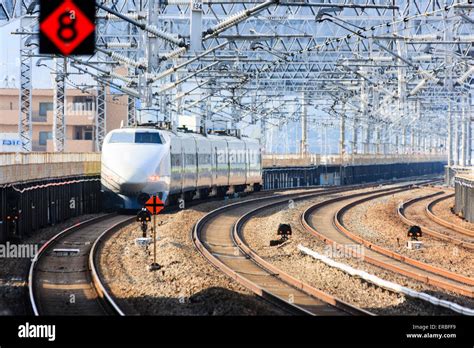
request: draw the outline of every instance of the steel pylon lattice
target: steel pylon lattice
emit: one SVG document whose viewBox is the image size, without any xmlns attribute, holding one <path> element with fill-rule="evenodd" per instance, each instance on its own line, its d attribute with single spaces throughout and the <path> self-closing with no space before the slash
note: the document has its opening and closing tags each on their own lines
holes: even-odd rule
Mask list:
<svg viewBox="0 0 474 348">
<path fill-rule="evenodd" d="M 67 71 L 87 73 L 99 84 L 107 85 L 129 96 L 127 121 L 130 125 L 136 123 L 135 104 L 155 111 L 160 120 L 176 122 L 177 116 L 208 114 L 209 122 L 216 120 L 241 129 L 255 125 L 281 133 L 285 125 L 293 125 L 299 129 L 295 150 L 301 153 L 311 152 L 314 133 L 318 136 L 329 127 L 344 127 L 346 133 L 338 135 L 347 139 L 347 151 L 356 154 L 418 153 L 427 151 L 427 144 L 440 151 L 447 151 L 442 142 L 463 145 L 460 156 L 450 156 L 453 164 L 471 162 L 468 147 L 471 122 L 464 117 L 470 108 L 470 91 L 474 69 L 472 38 L 474 20 L 470 17 L 474 8 L 465 0 L 375 1 L 335 0 L 325 1 L 310 0 L 272 1 L 186 0 L 150 1 L 120 0 L 115 2 L 98 2 L 97 52 L 94 56 L 75 59 Z M 292 113 L 288 104 L 301 104 L 302 94 L 307 99 L 306 116 L 298 110 Z M 33 3 L 2 0 L 0 4 L 27 9 Z M 10 6 L 8 20 L 16 17 Z M 302 145 L 309 144 L 307 152 Z M 209 106 L 212 113 L 205 112 Z"/>
<path fill-rule="evenodd" d="M 106 134 L 106 128 L 107 124 L 106 117 L 107 113 L 106 107 L 107 109 L 106 96 L 106 87 L 104 84 L 100 84 L 97 86 L 96 107 L 95 130 L 95 145 L 96 151 L 100 152 L 102 149 L 103 142 L 105 138 Z"/>
<path fill-rule="evenodd" d="M 66 101 L 66 91 L 65 84 L 67 64 L 66 58 L 54 58 L 55 72 L 53 88 L 53 131 L 52 133 L 54 152 L 65 152 L 65 145 L 66 107 L 65 103 Z"/>
<path fill-rule="evenodd" d="M 21 39 L 20 60 L 20 77 L 19 100 L 19 132 L 22 150 L 26 152 L 32 151 L 32 49 L 29 45 L 30 36 L 22 35 Z M 29 22 L 27 18 L 22 18 L 22 25 L 28 26 Z"/>
</svg>

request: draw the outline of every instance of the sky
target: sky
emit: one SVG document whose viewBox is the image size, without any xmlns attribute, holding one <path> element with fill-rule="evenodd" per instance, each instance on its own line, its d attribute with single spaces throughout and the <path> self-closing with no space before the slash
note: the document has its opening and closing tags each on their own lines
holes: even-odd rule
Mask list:
<svg viewBox="0 0 474 348">
<path fill-rule="evenodd" d="M 19 88 L 20 80 L 20 35 L 14 35 L 10 34 L 20 28 L 20 20 L 15 20 L 1 27 L 0 28 L 0 88 Z M 41 88 L 43 89 L 52 88 L 52 82 L 51 67 L 53 66 L 52 61 L 42 61 L 51 68 L 43 67 L 45 66 L 37 67 L 36 64 L 39 58 L 33 58 L 33 88 Z M 76 82 L 92 83 L 91 79 L 83 75 L 73 75 L 71 78 Z"/>
<path fill-rule="evenodd" d="M 19 36 L 9 34 L 19 28 L 19 21 L 16 21 L 0 27 L 0 40 L 1 44 L 0 57 L 0 88 L 14 87 L 18 88 L 19 84 L 19 55 L 20 43 Z"/>
</svg>

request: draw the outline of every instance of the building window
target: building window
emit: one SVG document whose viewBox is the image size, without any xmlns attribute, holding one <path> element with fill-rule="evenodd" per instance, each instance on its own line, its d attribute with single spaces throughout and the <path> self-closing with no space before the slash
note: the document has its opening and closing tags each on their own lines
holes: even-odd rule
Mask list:
<svg viewBox="0 0 474 348">
<path fill-rule="evenodd" d="M 45 146 L 47 144 L 47 140 L 51 140 L 52 138 L 52 132 L 40 131 L 39 134 L 39 145 L 41 145 Z"/>
<path fill-rule="evenodd" d="M 40 102 L 39 105 L 39 116 L 46 117 L 48 111 L 52 111 L 53 109 L 53 103 L 49 102 Z"/>
<path fill-rule="evenodd" d="M 75 126 L 73 135 L 74 139 L 72 140 L 92 140 L 93 134 L 93 130 L 92 126 Z"/>
<path fill-rule="evenodd" d="M 92 96 L 73 96 L 73 102 L 76 103 L 93 103 L 94 101 L 94 97 Z"/>
</svg>

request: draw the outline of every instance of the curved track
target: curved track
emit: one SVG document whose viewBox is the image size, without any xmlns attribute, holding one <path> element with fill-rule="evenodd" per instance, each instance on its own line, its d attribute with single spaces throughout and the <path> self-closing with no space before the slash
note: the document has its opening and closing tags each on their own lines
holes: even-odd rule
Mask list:
<svg viewBox="0 0 474 348">
<path fill-rule="evenodd" d="M 449 229 L 468 237 L 474 238 L 474 231 L 469 229 L 464 228 L 443 219 L 437 216 L 433 211 L 433 207 L 437 204 L 444 200 L 448 199 L 454 196 L 453 192 L 442 196 L 429 202 L 426 206 L 425 212 L 428 217 L 439 225 L 443 226 Z"/>
<path fill-rule="evenodd" d="M 336 247 L 344 249 L 357 243 L 365 245 L 364 260 L 375 265 L 432 285 L 470 297 L 474 297 L 473 279 L 441 269 L 401 255 L 376 245 L 349 231 L 342 223 L 341 219 L 345 211 L 356 205 L 378 197 L 411 189 L 407 186 L 378 193 L 364 193 L 350 194 L 342 198 L 330 199 L 309 207 L 302 215 L 303 226 L 311 233 L 329 244 L 335 243 Z"/>
<path fill-rule="evenodd" d="M 287 203 L 289 199 L 304 199 L 349 190 L 339 188 L 324 190 L 320 189 L 305 193 L 283 195 L 254 199 L 229 205 L 215 210 L 206 215 L 197 222 L 193 231 L 193 239 L 196 246 L 204 256 L 216 267 L 261 297 L 295 314 L 324 315 L 370 315 L 371 313 L 348 304 L 332 296 L 301 282 L 273 266 L 256 255 L 246 244 L 242 239 L 240 231 L 246 220 L 260 211 L 271 207 L 275 205 Z"/>
<path fill-rule="evenodd" d="M 403 222 L 408 225 L 417 225 L 421 227 L 424 234 L 436 239 L 451 243 L 455 245 L 463 247 L 470 250 L 474 250 L 474 238 L 469 238 L 463 234 L 459 234 L 458 227 L 454 225 L 450 228 L 440 224 L 437 219 L 434 219 L 434 213 L 430 212 L 429 208 L 433 203 L 452 195 L 453 194 L 446 195 L 441 191 L 435 193 L 415 198 L 402 203 L 398 208 L 398 215 Z M 438 195 L 444 195 L 441 197 Z"/>
<path fill-rule="evenodd" d="M 132 219 L 128 216 L 112 215 L 106 215 L 98 218 L 91 219 L 75 225 L 59 233 L 43 245 L 32 262 L 29 275 L 29 292 L 33 313 L 39 315 L 123 315 L 123 313 L 108 294 L 100 280 L 95 267 L 94 254 L 98 240 L 107 233 L 113 232 L 126 224 Z"/>
</svg>

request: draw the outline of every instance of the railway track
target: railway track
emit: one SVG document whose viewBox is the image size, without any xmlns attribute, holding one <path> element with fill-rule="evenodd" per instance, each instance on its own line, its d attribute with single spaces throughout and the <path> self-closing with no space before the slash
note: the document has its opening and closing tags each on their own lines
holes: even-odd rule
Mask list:
<svg viewBox="0 0 474 348">
<path fill-rule="evenodd" d="M 101 281 L 95 266 L 95 251 L 104 236 L 124 226 L 130 221 L 131 217 L 111 214 L 88 220 L 77 224 L 61 232 L 52 238 L 43 245 L 31 263 L 28 282 L 30 301 L 34 315 L 123 315 L 123 313 L 108 293 Z"/>
<path fill-rule="evenodd" d="M 355 187 L 317 190 L 303 194 L 290 194 L 282 196 L 261 198 L 232 204 L 215 210 L 202 217 L 196 224 L 193 231 L 193 240 L 197 248 L 209 262 L 229 276 L 263 298 L 293 313 L 299 314 L 322 315 L 373 315 L 369 312 L 353 306 L 298 280 L 259 257 L 247 244 L 243 238 L 241 231 L 246 222 L 253 216 L 263 210 L 287 203 L 289 199 L 298 200 L 313 198 L 356 189 Z M 363 185 L 356 188 L 365 188 L 369 185 Z"/>
<path fill-rule="evenodd" d="M 442 201 L 450 198 L 454 196 L 453 192 L 442 196 L 431 201 L 426 205 L 425 212 L 430 219 L 438 224 L 447 228 L 470 238 L 474 238 L 474 231 L 449 222 L 439 217 L 434 213 L 433 208 L 434 206 Z"/>
<path fill-rule="evenodd" d="M 458 226 L 452 224 L 448 225 L 450 223 L 442 224 L 438 221 L 442 220 L 435 216 L 431 211 L 433 204 L 453 195 L 451 194 L 445 195 L 443 191 L 440 191 L 435 193 L 414 198 L 404 202 L 398 207 L 397 212 L 401 220 L 408 226 L 417 225 L 421 227 L 424 234 L 436 239 L 451 243 L 458 246 L 463 247 L 469 250 L 474 250 L 474 232 L 470 231 L 466 231 L 472 233 L 473 237 L 469 238 Z"/>
<path fill-rule="evenodd" d="M 302 224 L 308 231 L 328 244 L 333 244 L 342 249 L 347 249 L 347 245 L 352 246 L 356 243 L 365 245 L 364 260 L 374 265 L 409 277 L 440 288 L 470 297 L 474 297 L 474 280 L 470 278 L 406 257 L 374 244 L 349 231 L 342 223 L 342 217 L 347 210 L 357 205 L 382 196 L 409 190 L 410 186 L 396 188 L 370 193 L 363 193 L 349 194 L 342 198 L 330 199 L 309 207 L 302 215 Z"/>
</svg>

